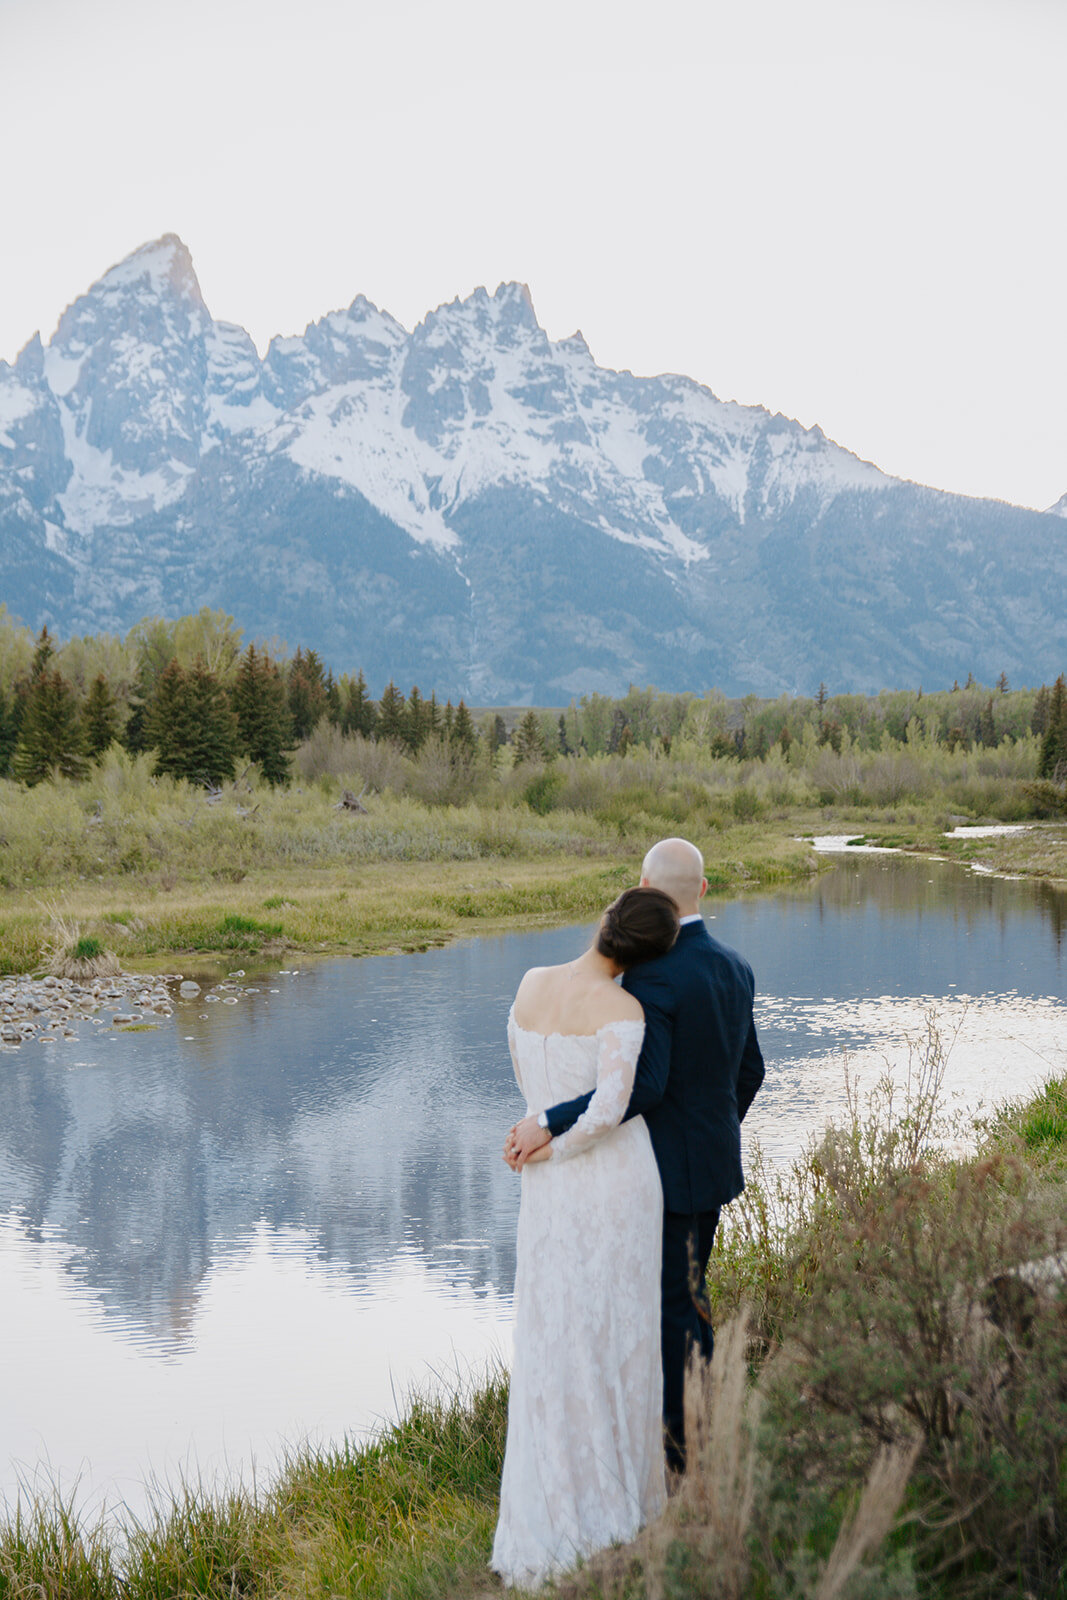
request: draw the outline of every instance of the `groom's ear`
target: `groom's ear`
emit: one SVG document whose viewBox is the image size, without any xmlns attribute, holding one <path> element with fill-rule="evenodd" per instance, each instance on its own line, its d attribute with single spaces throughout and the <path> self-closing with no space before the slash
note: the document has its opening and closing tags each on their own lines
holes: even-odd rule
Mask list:
<svg viewBox="0 0 1067 1600">
<path fill-rule="evenodd" d="M 639 881 L 639 887 L 650 887 L 650 879 L 646 876 L 642 876 Z"/>
<path fill-rule="evenodd" d="M 703 877 L 701 884 L 700 892 L 698 898 L 698 899 L 703 898 L 706 893 L 708 885 L 707 879 Z"/>
</svg>

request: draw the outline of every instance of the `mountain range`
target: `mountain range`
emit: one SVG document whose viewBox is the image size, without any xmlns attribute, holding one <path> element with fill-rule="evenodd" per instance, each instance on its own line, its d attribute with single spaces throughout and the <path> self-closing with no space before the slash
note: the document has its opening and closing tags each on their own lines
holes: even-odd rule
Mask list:
<svg viewBox="0 0 1067 1600">
<path fill-rule="evenodd" d="M 123 631 L 146 614 L 178 615 L 206 605 L 231 611 L 247 636 L 313 645 L 337 671 L 363 668 L 373 688 L 390 679 L 480 703 L 562 704 L 587 692 L 623 693 L 630 681 L 671 689 L 774 693 L 946 684 L 969 673 L 990 684 L 1004 671 L 1015 685 L 1052 679 L 1067 664 L 1067 495 L 1047 513 L 944 493 L 890 477 L 827 438 L 779 414 L 722 400 L 687 376 L 640 377 L 599 367 L 580 333 L 553 343 L 539 325 L 527 287 L 514 282 L 439 307 L 411 332 L 361 296 L 292 337 L 275 337 L 262 359 L 246 331 L 209 315 L 186 245 L 169 233 L 113 267 L 65 311 L 47 347 L 36 334 L 11 365 L 0 361 L 0 599 L 25 622 L 61 633 Z"/>
</svg>

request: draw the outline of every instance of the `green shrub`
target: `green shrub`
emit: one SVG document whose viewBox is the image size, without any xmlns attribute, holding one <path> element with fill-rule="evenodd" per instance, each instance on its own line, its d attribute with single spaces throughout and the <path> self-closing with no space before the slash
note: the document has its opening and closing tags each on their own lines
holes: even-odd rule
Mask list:
<svg viewBox="0 0 1067 1600">
<path fill-rule="evenodd" d="M 533 777 L 526 785 L 523 791 L 523 797 L 528 807 L 539 815 L 546 815 L 556 808 L 565 785 L 565 780 L 562 774 L 553 767 L 549 767 Z"/>
<path fill-rule="evenodd" d="M 757 820 L 765 814 L 765 807 L 758 793 L 749 785 L 742 785 L 734 791 L 730 803 L 732 814 L 737 821 L 748 822 Z"/>
</svg>

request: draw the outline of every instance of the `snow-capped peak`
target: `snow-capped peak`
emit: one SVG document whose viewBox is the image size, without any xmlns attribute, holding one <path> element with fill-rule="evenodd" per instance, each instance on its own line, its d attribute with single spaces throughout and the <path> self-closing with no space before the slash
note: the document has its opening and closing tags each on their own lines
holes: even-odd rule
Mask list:
<svg viewBox="0 0 1067 1600">
<path fill-rule="evenodd" d="M 190 299 L 203 306 L 203 299 L 189 249 L 176 234 L 166 233 L 157 240 L 145 244 L 107 271 L 90 292 L 99 291 L 106 292 L 144 286 L 157 295 L 174 294 Z"/>
<path fill-rule="evenodd" d="M 613 538 L 687 565 L 709 560 L 707 537 L 694 531 L 693 505 L 714 500 L 739 526 L 754 514 L 779 513 L 803 491 L 826 503 L 842 490 L 880 487 L 888 480 L 822 436 L 760 409 L 721 402 L 709 390 L 683 377 L 642 378 L 598 368 L 580 331 L 554 345 L 538 322 L 528 285 L 514 279 L 438 306 L 411 333 L 364 296 L 306 326 L 302 335 L 274 338 L 262 360 L 244 330 L 209 317 L 186 245 L 170 232 L 131 253 L 67 310 L 43 359 L 43 378 L 72 470 L 56 504 L 68 530 L 84 534 L 105 523 L 118 527 L 182 499 L 205 457 L 218 450 L 287 460 L 327 481 L 353 489 L 417 542 L 455 549 L 454 517 L 482 495 L 504 489 L 535 495 Z M 31 402 L 30 389 L 11 390 L 4 405 L 10 428 Z"/>
</svg>

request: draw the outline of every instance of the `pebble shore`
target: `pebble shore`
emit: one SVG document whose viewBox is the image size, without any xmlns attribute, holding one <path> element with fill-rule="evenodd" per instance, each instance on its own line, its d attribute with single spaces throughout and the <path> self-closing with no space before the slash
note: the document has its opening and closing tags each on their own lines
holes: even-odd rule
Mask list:
<svg viewBox="0 0 1067 1600">
<path fill-rule="evenodd" d="M 54 1044 L 76 1039 L 78 1024 L 130 1026 L 173 1015 L 174 995 L 167 986 L 181 983 L 181 976 L 122 973 L 105 977 L 79 980 L 49 976 L 38 978 L 19 976 L 0 978 L 0 1048 L 13 1049 L 32 1042 Z M 200 986 L 190 985 L 198 994 Z"/>
</svg>

